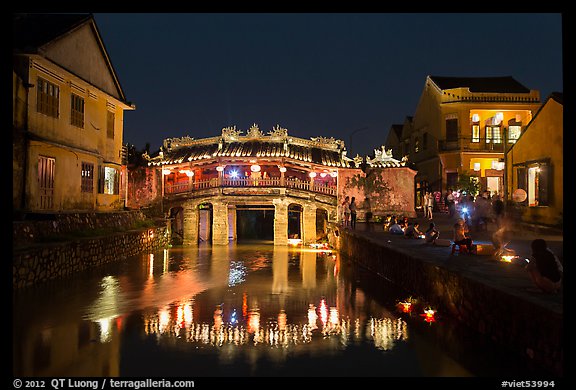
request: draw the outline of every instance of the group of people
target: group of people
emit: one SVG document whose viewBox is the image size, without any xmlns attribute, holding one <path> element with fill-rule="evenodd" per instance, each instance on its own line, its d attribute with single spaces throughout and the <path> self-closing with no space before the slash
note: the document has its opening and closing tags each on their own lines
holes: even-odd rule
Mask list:
<svg viewBox="0 0 576 390">
<path fill-rule="evenodd" d="M 466 212 L 462 210 L 462 214 L 453 225 L 452 243 L 465 248 L 472 254 L 476 253 L 476 246 L 473 241 L 471 230 L 472 225 L 479 230 L 487 225 L 490 220 L 496 224 L 496 230 L 492 236 L 493 245 L 497 250 L 505 247 L 509 240 L 511 231 L 505 219 L 503 199 L 497 194 L 491 197 L 487 190 L 476 197 L 469 196 L 460 200 L 462 208 L 467 208 Z M 534 239 L 531 244 L 532 253 L 526 269 L 533 283 L 541 291 L 549 293 L 557 292 L 561 289 L 563 274 L 563 267 L 557 256 L 549 249 L 545 240 L 541 239 Z M 434 195 L 427 191 L 424 196 L 424 217 L 430 221 L 427 231 L 421 232 L 419 222 L 404 216 L 387 215 L 384 221 L 384 230 L 393 235 L 401 235 L 406 238 L 417 239 L 424 239 L 425 242 L 433 244 L 440 241 L 440 232 L 433 220 Z M 355 197 L 346 196 L 342 204 L 343 224 L 355 230 L 357 218 L 357 206 Z M 444 199 L 448 205 L 450 216 L 455 213 L 455 201 L 452 193 L 449 189 Z M 365 214 L 368 223 L 371 216 L 370 206 Z"/>
<path fill-rule="evenodd" d="M 430 222 L 428 229 L 423 233 L 420 229 L 420 225 L 418 221 L 410 221 L 409 218 L 405 217 L 388 216 L 383 229 L 394 235 L 402 235 L 406 238 L 423 239 L 429 243 L 434 243 L 439 237 L 440 233 L 434 222 Z"/>
<path fill-rule="evenodd" d="M 357 216 L 357 208 L 356 199 L 354 196 L 351 198 L 346 195 L 341 205 L 343 216 L 343 225 L 346 227 L 350 227 L 354 230 L 356 228 Z"/>
<path fill-rule="evenodd" d="M 355 197 L 345 196 L 345 197 L 341 204 L 342 222 L 345 227 L 350 227 L 354 230 L 356 228 L 358 208 Z M 366 224 L 368 230 L 371 230 L 372 226 L 371 223 L 372 215 L 370 200 L 367 196 L 361 206 L 361 209 L 364 210 L 364 216 Z"/>
</svg>

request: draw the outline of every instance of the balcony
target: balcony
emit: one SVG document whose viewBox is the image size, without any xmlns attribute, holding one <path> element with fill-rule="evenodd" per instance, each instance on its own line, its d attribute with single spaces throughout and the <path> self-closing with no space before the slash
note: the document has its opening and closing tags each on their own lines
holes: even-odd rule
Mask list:
<svg viewBox="0 0 576 390">
<path fill-rule="evenodd" d="M 473 138 L 459 138 L 456 140 L 438 140 L 438 148 L 440 152 L 451 152 L 455 151 L 468 152 L 472 151 L 477 152 L 487 152 L 504 153 L 504 139 L 499 139 Z M 515 140 L 510 140 L 506 143 L 510 144 Z"/>
<path fill-rule="evenodd" d="M 165 184 L 164 192 L 166 195 L 171 194 L 179 194 L 214 188 L 249 188 L 253 187 L 266 188 L 288 188 L 302 190 L 335 197 L 337 196 L 337 187 L 334 185 L 329 185 L 322 183 L 306 181 L 293 178 L 269 177 L 271 178 L 236 178 L 232 179 L 215 177 L 205 180 L 177 183 L 176 184 L 168 183 Z"/>
</svg>

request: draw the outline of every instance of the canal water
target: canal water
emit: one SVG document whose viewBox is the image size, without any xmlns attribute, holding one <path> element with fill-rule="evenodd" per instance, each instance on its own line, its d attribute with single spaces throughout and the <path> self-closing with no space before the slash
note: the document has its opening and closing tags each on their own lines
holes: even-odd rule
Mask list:
<svg viewBox="0 0 576 390">
<path fill-rule="evenodd" d="M 15 292 L 13 298 L 13 376 L 228 377 L 267 376 L 366 377 L 462 377 L 503 376 L 517 378 L 529 373 L 517 359 L 479 335 L 468 331 L 438 312 L 425 316 L 426 303 L 326 250 L 278 247 L 261 243 L 224 247 L 201 246 L 193 248 L 172 248 L 138 256 L 66 279 Z M 404 311 L 400 302 L 412 302 L 411 311 Z"/>
</svg>

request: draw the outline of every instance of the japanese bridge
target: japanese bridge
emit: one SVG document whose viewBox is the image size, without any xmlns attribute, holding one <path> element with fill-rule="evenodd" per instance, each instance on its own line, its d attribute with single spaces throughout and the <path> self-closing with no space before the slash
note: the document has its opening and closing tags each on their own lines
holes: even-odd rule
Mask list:
<svg viewBox="0 0 576 390">
<path fill-rule="evenodd" d="M 161 178 L 161 195 L 163 212 L 172 219 L 172 235 L 176 242 L 186 245 L 194 245 L 204 241 L 211 241 L 213 245 L 226 245 L 231 241 L 256 239 L 273 240 L 275 245 L 287 245 L 291 243 L 313 243 L 326 237 L 329 224 L 338 222 L 338 200 L 344 189 L 342 175 L 361 172 L 360 166 L 364 159 L 358 156 L 353 159 L 347 157 L 344 142 L 333 138 L 316 137 L 309 140 L 290 136 L 286 129 L 277 126 L 265 136 L 256 125 L 252 125 L 245 135 L 234 127 L 223 128 L 221 136 L 201 139 L 185 138 L 167 138 L 157 156 L 148 157 L 148 166 L 154 168 Z M 380 167 L 401 167 L 405 164 L 388 156 L 383 166 L 381 154 L 378 161 L 367 159 L 373 165 L 380 161 Z"/>
</svg>

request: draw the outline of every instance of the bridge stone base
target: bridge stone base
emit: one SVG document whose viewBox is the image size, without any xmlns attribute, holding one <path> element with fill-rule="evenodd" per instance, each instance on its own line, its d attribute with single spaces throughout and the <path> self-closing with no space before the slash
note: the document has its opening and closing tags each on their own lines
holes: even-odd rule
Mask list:
<svg viewBox="0 0 576 390">
<path fill-rule="evenodd" d="M 256 199 L 252 196 L 229 196 L 221 194 L 214 194 L 214 196 L 197 198 L 177 199 L 165 202 L 165 210 L 180 209 L 175 218 L 181 218 L 183 238 L 182 242 L 184 246 L 196 245 L 203 240 L 201 229 L 206 229 L 210 233 L 212 245 L 226 245 L 237 239 L 236 230 L 236 206 L 265 205 L 274 206 L 274 225 L 273 229 L 274 245 L 288 245 L 288 216 L 290 207 L 299 206 L 301 210 L 300 230 L 302 242 L 304 246 L 317 241 L 317 209 L 324 209 L 328 217 L 328 222 L 336 222 L 337 208 L 335 199 L 316 199 L 308 195 L 300 197 L 294 196 L 260 196 Z M 201 216 L 201 211 L 200 205 L 211 205 L 212 220 Z"/>
</svg>

